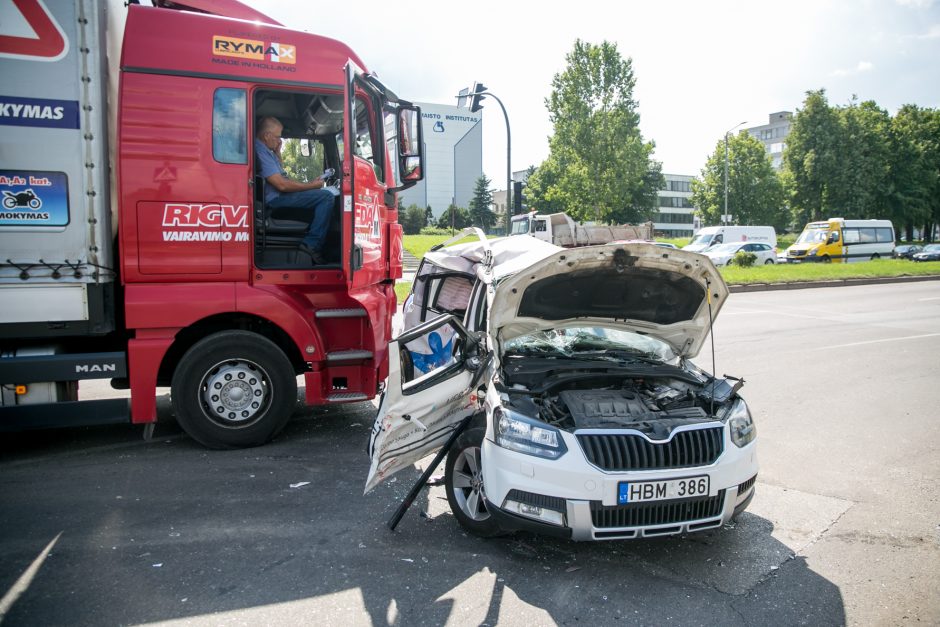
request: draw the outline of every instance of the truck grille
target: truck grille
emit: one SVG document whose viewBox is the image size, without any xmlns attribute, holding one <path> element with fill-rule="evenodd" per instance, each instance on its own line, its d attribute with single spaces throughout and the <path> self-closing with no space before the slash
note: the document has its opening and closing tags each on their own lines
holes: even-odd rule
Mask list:
<svg viewBox="0 0 940 627">
<path fill-rule="evenodd" d="M 590 505 L 594 528 L 641 527 L 656 525 L 683 523 L 715 517 L 720 515 L 723 509 L 724 491 L 721 491 L 717 496 L 701 499 L 677 501 L 663 501 L 631 504 L 620 506 L 604 506 L 598 501 L 592 501 Z"/>
<path fill-rule="evenodd" d="M 612 471 L 651 470 L 702 466 L 712 464 L 723 453 L 723 427 L 718 426 L 709 428 L 677 432 L 668 442 L 654 443 L 637 434 L 580 434 L 577 438 L 588 461 L 602 470 Z"/>
</svg>

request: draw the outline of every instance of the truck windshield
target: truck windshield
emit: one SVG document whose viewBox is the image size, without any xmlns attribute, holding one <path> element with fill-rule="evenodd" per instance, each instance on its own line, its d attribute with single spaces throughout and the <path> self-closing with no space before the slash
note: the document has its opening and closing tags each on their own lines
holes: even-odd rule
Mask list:
<svg viewBox="0 0 940 627">
<path fill-rule="evenodd" d="M 526 217 L 521 219 L 515 220 L 517 219 L 512 220 L 511 229 L 511 235 L 524 234 L 529 234 L 529 219 L 530 218 Z"/>
<path fill-rule="evenodd" d="M 700 234 L 694 237 L 690 244 L 691 245 L 704 245 L 710 243 L 713 237 L 713 234 Z"/>
<path fill-rule="evenodd" d="M 800 244 L 816 243 L 825 241 L 827 233 L 827 229 L 817 229 L 805 229 L 800 235 L 795 243 Z"/>
</svg>

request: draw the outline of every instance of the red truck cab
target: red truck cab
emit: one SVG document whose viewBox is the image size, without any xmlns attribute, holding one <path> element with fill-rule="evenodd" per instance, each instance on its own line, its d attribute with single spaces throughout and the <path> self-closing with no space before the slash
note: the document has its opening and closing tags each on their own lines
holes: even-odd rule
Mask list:
<svg viewBox="0 0 940 627">
<path fill-rule="evenodd" d="M 398 222 L 396 192 L 422 178 L 420 110 L 389 92 L 348 47 L 338 41 L 260 21 L 221 18 L 214 15 L 131 5 L 128 10 L 121 60 L 117 153 L 119 245 L 133 423 L 156 419 L 156 386 L 171 386 L 174 412 L 183 427 L 196 439 L 210 447 L 250 446 L 266 441 L 283 426 L 296 404 L 296 375 L 304 376 L 307 405 L 369 400 L 375 396 L 388 371 L 387 350 L 396 303 L 393 281 L 401 276 L 402 230 Z M 308 222 L 273 219 L 264 201 L 264 180 L 257 175 L 253 142 L 259 119 L 275 115 L 284 126 L 283 137 L 296 139 L 310 159 L 314 177 L 327 168 L 334 168 L 343 192 L 335 201 L 324 251 L 328 263 L 316 267 L 297 247 Z"/>
</svg>

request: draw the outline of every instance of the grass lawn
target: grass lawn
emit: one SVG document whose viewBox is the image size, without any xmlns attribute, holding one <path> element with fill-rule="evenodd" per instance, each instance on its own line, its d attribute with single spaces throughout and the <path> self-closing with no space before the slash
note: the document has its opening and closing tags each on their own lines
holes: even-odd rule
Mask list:
<svg viewBox="0 0 940 627">
<path fill-rule="evenodd" d="M 787 264 L 759 266 L 748 268 L 742 268 L 734 266 L 720 268 L 720 272 L 727 283 L 732 284 L 776 283 L 836 280 L 855 278 L 867 278 L 936 275 L 940 275 L 940 262 L 916 262 L 905 260 L 884 259 L 846 264 L 836 263 Z"/>
<path fill-rule="evenodd" d="M 838 280 L 844 279 L 908 276 L 940 275 L 940 262 L 915 262 L 907 260 L 884 259 L 848 264 L 835 263 L 827 264 L 781 264 L 742 268 L 734 266 L 720 268 L 720 272 L 728 284 L 786 283 L 791 282 Z M 449 239 L 450 235 L 405 235 L 403 247 L 420 260 L 430 248 Z M 395 288 L 399 303 L 403 302 L 411 288 L 411 282 L 396 281 Z M 790 237 L 784 236 L 778 242 L 778 249 L 782 250 L 793 241 Z M 681 246 L 689 242 L 688 237 L 669 240 L 664 240 Z"/>
<path fill-rule="evenodd" d="M 403 235 L 403 245 L 406 250 L 420 260 L 434 246 L 440 244 L 451 238 L 451 235 Z M 463 241 L 468 241 L 475 240 L 476 236 L 466 236 Z"/>
</svg>

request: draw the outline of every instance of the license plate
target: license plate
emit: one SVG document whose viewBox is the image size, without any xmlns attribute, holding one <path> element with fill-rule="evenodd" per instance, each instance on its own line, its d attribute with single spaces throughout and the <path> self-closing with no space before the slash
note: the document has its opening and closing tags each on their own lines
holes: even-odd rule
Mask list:
<svg viewBox="0 0 940 627">
<path fill-rule="evenodd" d="M 710 483 L 708 475 L 687 478 L 661 481 L 629 482 L 619 482 L 618 503 L 622 504 L 686 498 L 705 496 L 709 494 Z"/>
</svg>

